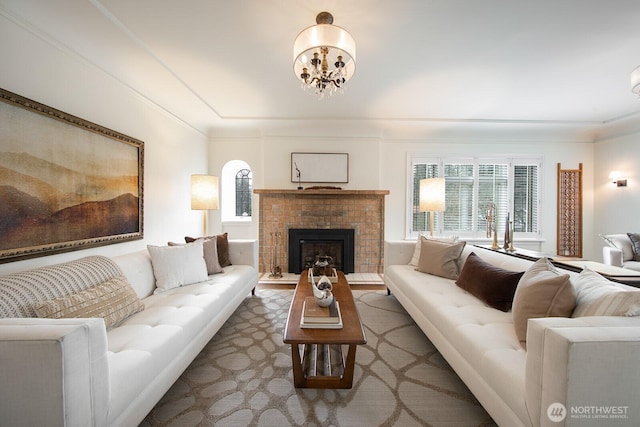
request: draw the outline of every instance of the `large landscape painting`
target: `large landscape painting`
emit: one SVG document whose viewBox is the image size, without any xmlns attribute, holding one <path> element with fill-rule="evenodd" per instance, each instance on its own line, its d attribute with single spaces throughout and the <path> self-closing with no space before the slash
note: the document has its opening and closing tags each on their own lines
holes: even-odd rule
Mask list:
<svg viewBox="0 0 640 427">
<path fill-rule="evenodd" d="M 142 238 L 143 234 L 142 195 L 143 169 L 143 142 L 0 89 L 0 212 L 0 262 L 2 262 Z"/>
</svg>

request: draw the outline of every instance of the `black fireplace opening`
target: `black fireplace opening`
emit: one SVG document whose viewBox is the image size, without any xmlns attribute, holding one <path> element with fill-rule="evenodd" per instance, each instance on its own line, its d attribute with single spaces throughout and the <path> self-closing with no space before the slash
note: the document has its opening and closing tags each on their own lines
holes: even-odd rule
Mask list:
<svg viewBox="0 0 640 427">
<path fill-rule="evenodd" d="M 299 274 L 313 265 L 318 256 L 329 256 L 333 259 L 336 270 L 342 271 L 346 274 L 354 272 L 354 229 L 289 229 L 289 251 L 288 255 L 289 267 L 289 272 Z"/>
</svg>

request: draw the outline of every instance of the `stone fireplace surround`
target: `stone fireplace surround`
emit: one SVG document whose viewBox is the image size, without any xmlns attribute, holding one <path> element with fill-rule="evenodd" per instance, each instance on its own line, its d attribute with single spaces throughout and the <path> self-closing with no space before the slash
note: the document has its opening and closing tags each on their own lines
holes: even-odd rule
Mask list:
<svg viewBox="0 0 640 427">
<path fill-rule="evenodd" d="M 354 273 L 382 273 L 383 267 L 385 196 L 389 194 L 389 190 L 353 190 L 319 189 L 292 190 L 282 189 L 255 189 L 254 193 L 259 195 L 259 267 L 261 272 L 270 272 L 275 245 L 275 232 L 281 232 L 277 254 L 278 264 L 285 273 L 288 269 L 288 229 L 346 229 L 353 228 L 355 232 L 354 257 Z"/>
</svg>

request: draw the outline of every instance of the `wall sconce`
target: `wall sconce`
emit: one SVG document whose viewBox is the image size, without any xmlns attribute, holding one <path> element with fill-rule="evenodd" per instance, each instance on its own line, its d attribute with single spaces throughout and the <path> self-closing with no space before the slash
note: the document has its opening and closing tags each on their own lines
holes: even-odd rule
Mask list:
<svg viewBox="0 0 640 427">
<path fill-rule="evenodd" d="M 622 174 L 618 171 L 611 171 L 609 175 L 609 179 L 615 184 L 619 187 L 626 187 L 627 185 L 627 179 L 622 176 Z"/>
<path fill-rule="evenodd" d="M 218 209 L 218 176 L 202 175 L 191 175 L 191 210 L 214 210 Z M 204 235 L 207 236 L 207 212 L 204 212 L 203 218 L 203 227 Z"/>
</svg>

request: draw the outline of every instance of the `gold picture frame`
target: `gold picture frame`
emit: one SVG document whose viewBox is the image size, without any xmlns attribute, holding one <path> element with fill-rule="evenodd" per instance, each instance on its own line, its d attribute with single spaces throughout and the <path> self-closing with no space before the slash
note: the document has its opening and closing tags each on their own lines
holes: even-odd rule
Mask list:
<svg viewBox="0 0 640 427">
<path fill-rule="evenodd" d="M 0 198 L 3 202 L 0 208 L 0 263 L 140 239 L 143 239 L 143 186 L 144 142 L 5 90 L 0 88 L 0 183 Z"/>
</svg>

